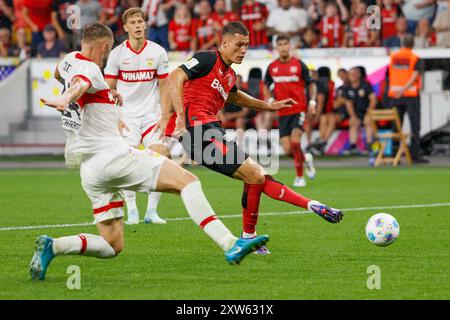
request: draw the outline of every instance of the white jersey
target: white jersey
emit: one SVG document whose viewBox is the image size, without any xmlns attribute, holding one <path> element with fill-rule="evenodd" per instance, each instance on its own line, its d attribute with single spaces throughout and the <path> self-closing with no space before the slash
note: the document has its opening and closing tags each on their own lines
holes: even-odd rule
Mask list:
<svg viewBox="0 0 450 320">
<path fill-rule="evenodd" d="M 110 53 L 105 71 L 105 78 L 110 78 L 117 79 L 117 90 L 123 96 L 124 103 L 121 109 L 124 118 L 133 119 L 144 117 L 155 123 L 159 120 L 161 115 L 158 83 L 158 79 L 166 78 L 169 72 L 167 52 L 159 45 L 151 41 L 146 40 L 142 49 L 138 52 L 132 49 L 128 39 L 118 46 Z"/>
<path fill-rule="evenodd" d="M 85 57 L 79 52 L 73 52 L 65 56 L 63 61 L 59 63 L 58 70 L 65 83 L 65 89 L 69 87 L 73 78 L 77 77 L 81 78 L 90 84 L 90 88 L 87 91 L 76 103 L 80 106 L 81 114 L 81 125 L 75 138 L 67 140 L 71 145 L 66 147 L 71 153 L 82 154 L 95 154 L 114 150 L 127 151 L 128 147 L 120 133 L 118 127 L 119 115 L 119 109 L 116 105 L 109 88 L 98 65 Z"/>
</svg>

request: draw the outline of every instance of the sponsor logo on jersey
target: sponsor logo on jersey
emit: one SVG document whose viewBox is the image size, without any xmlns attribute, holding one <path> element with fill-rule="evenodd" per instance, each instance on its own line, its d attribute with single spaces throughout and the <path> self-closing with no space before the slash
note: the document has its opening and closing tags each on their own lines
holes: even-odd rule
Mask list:
<svg viewBox="0 0 450 320">
<path fill-rule="evenodd" d="M 274 83 L 278 83 L 293 82 L 297 82 L 299 81 L 299 77 L 297 76 L 274 76 L 273 79 Z"/>
<path fill-rule="evenodd" d="M 135 82 L 150 81 L 154 79 L 156 74 L 156 70 L 143 70 L 129 71 L 119 70 L 119 79 L 126 82 Z"/>
<path fill-rule="evenodd" d="M 228 95 L 225 91 L 223 87 L 219 81 L 220 80 L 214 79 L 211 85 L 212 88 L 217 89 L 222 96 L 225 101 L 228 97 Z"/>
</svg>

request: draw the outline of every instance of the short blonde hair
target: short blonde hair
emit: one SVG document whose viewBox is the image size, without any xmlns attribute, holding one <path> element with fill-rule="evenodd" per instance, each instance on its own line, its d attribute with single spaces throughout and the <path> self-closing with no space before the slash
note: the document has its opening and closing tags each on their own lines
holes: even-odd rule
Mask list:
<svg viewBox="0 0 450 320">
<path fill-rule="evenodd" d="M 146 15 L 144 11 L 141 8 L 137 7 L 133 7 L 128 9 L 122 14 L 122 21 L 124 25 L 126 24 L 128 19 L 132 16 L 136 15 L 140 15 L 144 20 L 146 19 Z"/>
<path fill-rule="evenodd" d="M 100 39 L 107 38 L 114 39 L 113 33 L 109 27 L 103 24 L 99 23 L 93 23 L 85 28 L 83 31 L 82 36 L 82 41 L 87 42 L 92 42 L 96 41 Z"/>
</svg>

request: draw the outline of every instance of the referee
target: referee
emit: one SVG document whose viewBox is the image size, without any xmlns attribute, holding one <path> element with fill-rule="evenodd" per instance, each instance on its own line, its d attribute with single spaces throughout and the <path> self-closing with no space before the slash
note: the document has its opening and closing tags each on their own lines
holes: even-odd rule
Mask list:
<svg viewBox="0 0 450 320">
<path fill-rule="evenodd" d="M 411 154 L 414 163 L 427 163 L 428 161 L 422 158 L 420 154 L 420 73 L 423 63 L 412 51 L 414 44 L 414 37 L 410 34 L 405 35 L 402 48 L 398 51 L 391 54 L 391 59 L 388 72 L 389 82 L 389 87 L 388 96 L 391 101 L 391 107 L 397 107 L 401 121 L 403 121 L 404 114 L 407 112 L 410 120 L 412 136 L 411 143 Z"/>
</svg>

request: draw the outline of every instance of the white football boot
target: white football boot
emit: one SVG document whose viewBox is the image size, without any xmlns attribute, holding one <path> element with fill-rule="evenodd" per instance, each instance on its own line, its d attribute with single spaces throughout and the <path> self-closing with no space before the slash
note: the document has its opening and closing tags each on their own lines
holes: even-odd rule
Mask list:
<svg viewBox="0 0 450 320">
<path fill-rule="evenodd" d="M 304 177 L 300 177 L 296 176 L 293 185 L 295 187 L 306 187 L 306 179 L 305 181 Z"/>
<path fill-rule="evenodd" d="M 137 209 L 131 209 L 133 210 L 128 210 L 127 214 L 128 218 L 128 219 L 125 223 L 128 225 L 132 225 L 139 224 L 139 213 Z"/>
<path fill-rule="evenodd" d="M 156 209 L 152 209 L 147 211 L 144 220 L 144 222 L 148 224 L 152 223 L 155 224 L 165 224 L 167 223 L 164 219 L 160 218 Z"/>
</svg>

